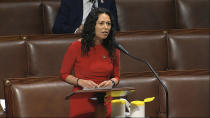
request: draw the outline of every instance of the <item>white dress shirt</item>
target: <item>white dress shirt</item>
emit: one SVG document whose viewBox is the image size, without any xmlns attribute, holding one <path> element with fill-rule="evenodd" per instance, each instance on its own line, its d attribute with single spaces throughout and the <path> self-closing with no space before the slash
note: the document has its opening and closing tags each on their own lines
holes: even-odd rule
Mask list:
<svg viewBox="0 0 210 118">
<path fill-rule="evenodd" d="M 88 0 L 83 0 L 83 15 L 82 24 L 84 24 L 86 19 L 92 8 L 93 4 L 93 3 Z M 96 0 L 95 5 L 97 8 L 98 6 L 98 0 Z"/>
<path fill-rule="evenodd" d="M 85 23 L 86 19 L 90 12 L 92 8 L 93 4 L 93 3 L 88 0 L 83 0 L 83 17 L 81 25 L 83 25 Z M 98 0 L 96 0 L 95 5 L 95 7 L 99 8 L 98 7 Z M 76 33 L 77 32 L 79 28 L 77 28 L 74 33 Z"/>
</svg>

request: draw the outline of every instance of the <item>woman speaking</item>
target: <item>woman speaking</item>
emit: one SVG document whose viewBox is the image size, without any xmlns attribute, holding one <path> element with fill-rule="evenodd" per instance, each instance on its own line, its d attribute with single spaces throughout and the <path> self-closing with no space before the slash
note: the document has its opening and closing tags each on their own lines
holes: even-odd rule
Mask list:
<svg viewBox="0 0 210 118">
<path fill-rule="evenodd" d="M 82 31 L 81 38 L 76 41 L 71 43 L 64 57 L 62 65 L 60 72 L 62 79 L 68 83 L 74 85 L 73 91 L 80 90 L 86 88 L 96 88 L 111 87 L 115 86 L 119 83 L 120 79 L 120 50 L 116 49 L 113 42 L 115 42 L 114 25 L 114 21 L 109 11 L 103 8 L 97 8 L 92 10 L 88 16 L 84 25 L 84 29 Z M 76 94 L 70 98 L 70 110 L 69 114 L 70 118 L 83 118 L 81 117 L 89 118 L 93 117 L 97 102 L 96 104 L 88 99 L 94 96 L 92 93 L 86 93 L 84 94 Z M 107 117 L 111 117 L 111 102 L 104 102 L 107 110 Z"/>
</svg>

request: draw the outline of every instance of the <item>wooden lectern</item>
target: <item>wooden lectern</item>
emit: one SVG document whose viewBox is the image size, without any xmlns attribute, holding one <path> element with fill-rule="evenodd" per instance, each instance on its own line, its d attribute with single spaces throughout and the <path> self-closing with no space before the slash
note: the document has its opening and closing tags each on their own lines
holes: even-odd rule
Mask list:
<svg viewBox="0 0 210 118">
<path fill-rule="evenodd" d="M 118 98 L 127 96 L 128 94 L 134 92 L 135 90 L 135 88 L 131 87 L 124 87 L 122 88 L 118 88 L 106 89 L 100 88 L 94 89 L 82 90 L 78 90 L 74 92 L 67 96 L 66 95 L 66 99 L 68 99 L 72 96 L 76 94 L 87 93 L 93 93 L 94 95 L 94 97 L 92 98 L 90 98 L 90 100 L 97 101 L 98 103 L 96 107 L 96 110 L 94 116 L 96 118 L 106 118 L 106 109 L 104 105 L 105 99 L 105 97 L 110 96 L 113 98 Z"/>
</svg>

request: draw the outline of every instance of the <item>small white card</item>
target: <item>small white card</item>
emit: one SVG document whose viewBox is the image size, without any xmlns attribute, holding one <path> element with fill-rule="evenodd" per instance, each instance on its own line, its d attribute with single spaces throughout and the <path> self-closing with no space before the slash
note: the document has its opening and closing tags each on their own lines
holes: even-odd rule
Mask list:
<svg viewBox="0 0 210 118">
<path fill-rule="evenodd" d="M 6 108 L 5 99 L 0 99 L 0 104 L 4 111 L 6 110 Z"/>
</svg>

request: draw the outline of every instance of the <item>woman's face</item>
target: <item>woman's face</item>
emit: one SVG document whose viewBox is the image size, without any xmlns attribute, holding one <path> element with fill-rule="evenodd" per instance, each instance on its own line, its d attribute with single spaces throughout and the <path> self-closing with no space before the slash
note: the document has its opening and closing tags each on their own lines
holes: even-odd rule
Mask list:
<svg viewBox="0 0 210 118">
<path fill-rule="evenodd" d="M 107 14 L 103 13 L 101 14 L 100 14 L 97 21 L 96 22 L 95 31 L 96 37 L 95 36 L 96 41 L 97 39 L 101 40 L 106 39 L 109 34 L 111 27 L 111 20 L 109 16 Z"/>
</svg>

